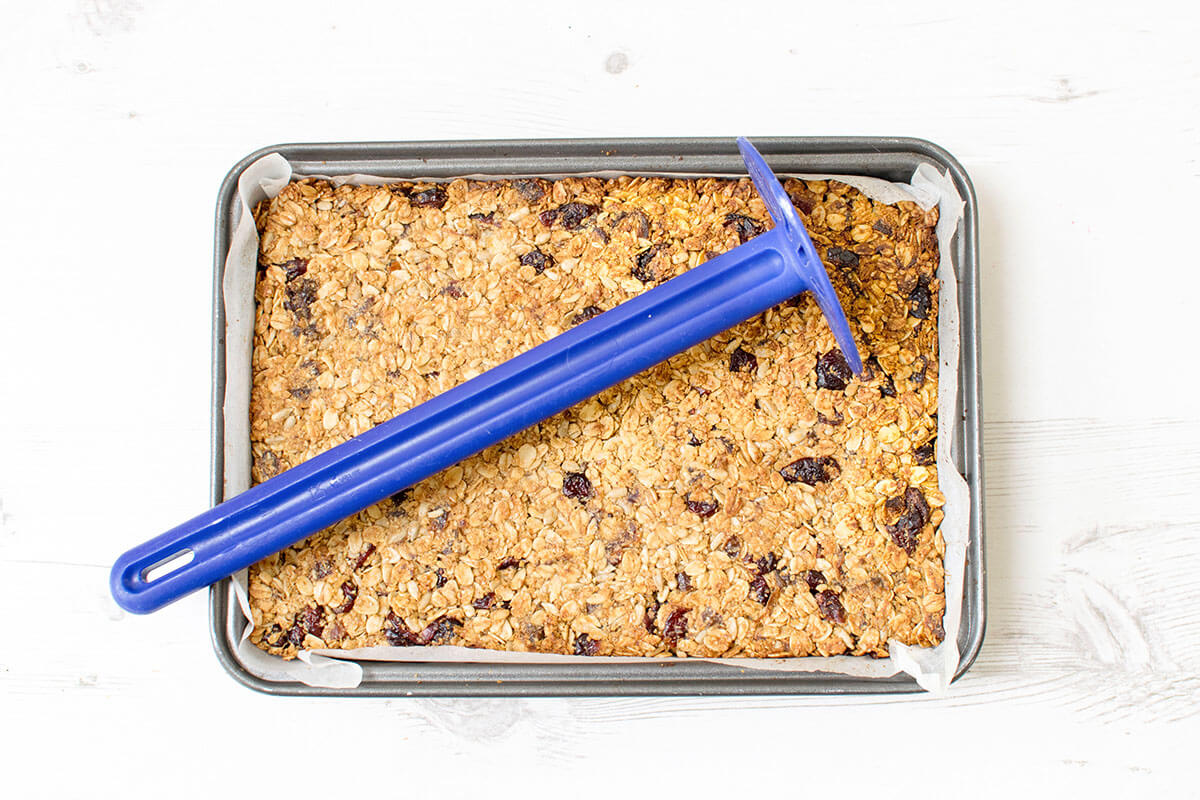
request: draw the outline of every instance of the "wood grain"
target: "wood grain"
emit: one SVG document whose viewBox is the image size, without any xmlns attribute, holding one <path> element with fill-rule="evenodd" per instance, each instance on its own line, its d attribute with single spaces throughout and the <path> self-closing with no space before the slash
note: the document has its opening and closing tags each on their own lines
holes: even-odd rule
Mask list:
<svg viewBox="0 0 1200 800">
<path fill-rule="evenodd" d="M 931 790 L 939 795 L 1196 796 L 1194 742 L 1200 730 L 1200 397 L 1194 328 L 1200 269 L 1188 235 L 1200 212 L 1198 11 L 1192 4 L 994 5 L 712 3 L 660 4 L 321 4 L 310 0 L 219 6 L 171 0 L 65 0 L 5 4 L 0 32 L 0 136 L 6 148 L 0 293 L 0 760 L 6 797 L 162 794 L 211 797 L 218 792 L 374 792 L 418 797 L 823 794 Z M 966 166 L 980 195 L 989 585 L 989 634 L 977 664 L 947 697 L 283 701 L 246 692 L 219 670 L 206 639 L 205 602 L 195 596 L 145 619 L 126 616 L 107 597 L 107 566 L 122 549 L 204 508 L 207 496 L 211 207 L 221 176 L 243 154 L 273 141 L 645 135 L 738 135 L 918 134 L 948 147 Z M 914 54 L 937 48 L 942 57 L 914 65 Z"/>
</svg>

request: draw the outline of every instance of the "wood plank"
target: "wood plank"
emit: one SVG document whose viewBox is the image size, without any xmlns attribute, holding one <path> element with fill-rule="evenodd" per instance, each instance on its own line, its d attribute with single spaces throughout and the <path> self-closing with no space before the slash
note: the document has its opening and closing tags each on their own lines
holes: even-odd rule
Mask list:
<svg viewBox="0 0 1200 800">
<path fill-rule="evenodd" d="M 174 797 L 230 791 L 384 791 L 442 798 L 515 790 L 526 796 L 878 792 L 922 789 L 926 780 L 976 795 L 1193 796 L 1200 687 L 1200 393 L 1193 342 L 1200 273 L 1188 234 L 1200 211 L 1200 64 L 1194 54 L 1200 15 L 1188 4 L 1009 5 L 797 4 L 583 5 L 427 4 L 334 6 L 303 0 L 223 7 L 177 0 L 10 3 L 0 33 L 0 141 L 6 144 L 0 366 L 0 763 L 12 796 L 104 796 L 168 784 Z M 286 701 L 246 692 L 222 673 L 210 653 L 203 598 L 191 597 L 147 619 L 124 616 L 107 596 L 107 564 L 128 545 L 195 512 L 207 499 L 209 265 L 213 195 L 226 169 L 245 153 L 272 141 L 640 135 L 917 134 L 946 145 L 968 167 L 980 196 L 988 512 L 989 636 L 976 667 L 947 697 Z M 952 69 L 935 81 L 912 57 L 937 46 Z M 751 15 L 770 17 L 744 46 Z"/>
</svg>

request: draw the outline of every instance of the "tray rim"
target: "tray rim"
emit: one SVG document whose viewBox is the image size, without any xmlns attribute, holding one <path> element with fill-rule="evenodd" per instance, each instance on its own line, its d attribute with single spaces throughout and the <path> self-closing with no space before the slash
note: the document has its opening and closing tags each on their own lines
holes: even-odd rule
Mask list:
<svg viewBox="0 0 1200 800">
<path fill-rule="evenodd" d="M 783 674 L 758 672 L 683 659 L 640 665 L 575 665 L 400 664 L 396 662 L 362 662 L 367 673 L 382 670 L 411 672 L 412 676 L 385 681 L 366 678 L 358 687 L 343 689 L 312 687 L 296 682 L 267 680 L 251 672 L 237 656 L 231 627 L 230 578 L 209 587 L 209 633 L 219 664 L 241 685 L 262 693 L 287 696 L 463 697 L 468 696 L 588 696 L 901 694 L 920 692 L 920 687 L 906 674 L 878 680 L 820 672 Z M 431 174 L 465 160 L 491 159 L 498 166 L 527 165 L 532 168 L 513 172 L 554 172 L 553 163 L 581 157 L 622 161 L 641 159 L 648 170 L 688 164 L 687 159 L 737 156 L 733 137 L 647 138 L 603 138 L 285 143 L 260 148 L 240 159 L 226 174 L 217 195 L 214 237 L 211 415 L 210 426 L 210 496 L 214 506 L 223 499 L 225 355 L 222 279 L 229 238 L 230 213 L 240 176 L 249 165 L 266 154 L 279 153 L 292 162 L 329 163 L 334 155 L 366 154 L 368 158 L 341 158 L 342 165 L 378 159 L 427 163 Z M 929 162 L 946 171 L 965 200 L 955 249 L 961 305 L 960 390 L 961 457 L 971 498 L 959 661 L 953 680 L 957 681 L 976 662 L 986 631 L 986 586 L 980 349 L 978 213 L 974 187 L 964 168 L 947 150 L 923 138 L 852 136 L 848 137 L 750 137 L 768 160 L 773 156 L 826 160 L 906 156 Z M 855 175 L 855 169 L 830 166 L 826 169 Z"/>
</svg>

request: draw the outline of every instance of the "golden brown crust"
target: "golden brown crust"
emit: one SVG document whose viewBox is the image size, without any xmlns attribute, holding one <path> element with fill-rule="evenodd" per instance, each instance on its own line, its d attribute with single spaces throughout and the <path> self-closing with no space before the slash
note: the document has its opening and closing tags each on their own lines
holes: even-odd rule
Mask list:
<svg viewBox="0 0 1200 800">
<path fill-rule="evenodd" d="M 863 380 L 849 378 L 818 308 L 806 297 L 786 303 L 252 567 L 249 582 L 256 645 L 291 658 L 299 647 L 351 648 L 387 644 L 442 644 L 587 655 L 775 656 L 887 653 L 887 640 L 930 646 L 942 638 L 944 544 L 937 531 L 943 502 L 931 453 L 937 413 L 936 216 L 908 203 L 884 206 L 835 181 L 785 183 L 827 265 L 870 370 Z M 261 237 L 251 411 L 255 481 L 265 480 L 739 243 L 771 223 L 749 182 L 713 179 L 571 178 L 368 187 L 299 180 L 255 211 Z"/>
</svg>

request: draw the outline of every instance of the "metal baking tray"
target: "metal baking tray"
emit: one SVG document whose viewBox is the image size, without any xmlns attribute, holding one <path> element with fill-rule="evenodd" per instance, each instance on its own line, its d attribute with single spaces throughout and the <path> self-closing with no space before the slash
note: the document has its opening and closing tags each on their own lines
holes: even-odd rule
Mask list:
<svg viewBox="0 0 1200 800">
<path fill-rule="evenodd" d="M 396 178 L 490 175 L 551 175 L 600 171 L 652 173 L 737 174 L 745 171 L 733 139 L 695 138 L 540 140 L 285 144 L 265 148 L 245 157 L 230 170 L 221 187 L 217 200 L 214 260 L 211 502 L 223 502 L 225 357 L 222 278 L 232 230 L 231 221 L 239 175 L 255 160 L 273 151 L 287 158 L 296 173 L 333 176 L 360 173 Z M 235 652 L 239 629 L 228 578 L 210 588 L 210 631 L 219 662 L 235 679 L 250 688 L 270 694 L 337 696 L 512 696 L 850 694 L 915 692 L 920 687 L 904 673 L 883 680 L 826 673 L 784 673 L 744 669 L 683 659 L 666 664 L 559 664 L 395 663 L 362 661 L 363 681 L 356 689 L 318 689 L 296 682 L 267 680 L 253 673 Z M 885 137 L 756 137 L 752 139 L 776 172 L 854 174 L 907 183 L 916 167 L 924 162 L 950 174 L 965 202 L 964 215 L 952 243 L 957 268 L 962 341 L 959 371 L 958 465 L 970 486 L 971 509 L 956 679 L 970 667 L 981 648 L 985 625 L 984 525 L 979 350 L 978 222 L 974 189 L 963 167 L 945 150 L 923 139 Z"/>
</svg>

